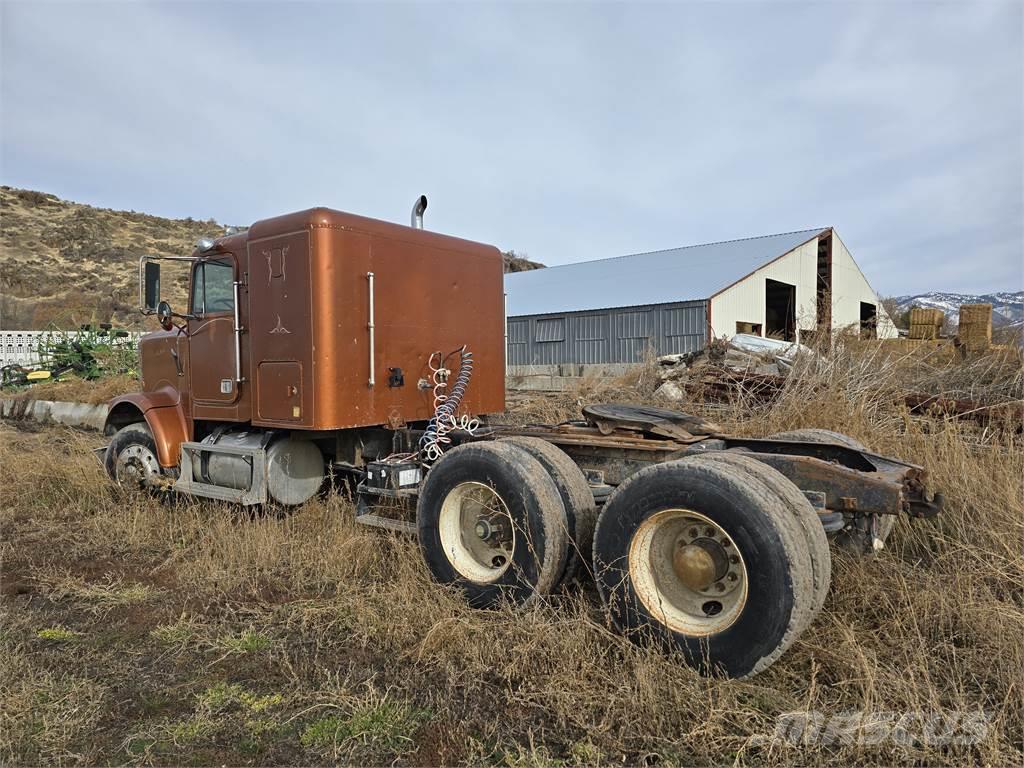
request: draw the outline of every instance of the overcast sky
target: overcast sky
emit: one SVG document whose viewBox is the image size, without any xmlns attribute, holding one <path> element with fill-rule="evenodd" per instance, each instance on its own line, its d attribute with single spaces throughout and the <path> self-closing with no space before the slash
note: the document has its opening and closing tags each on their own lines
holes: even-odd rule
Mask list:
<svg viewBox="0 0 1024 768">
<path fill-rule="evenodd" d="M 318 204 L 405 223 L 415 195 L 428 194 L 427 228 L 517 250 L 550 265 L 712 241 L 834 225 L 877 290 L 884 295 L 940 290 L 1024 290 L 1024 2 L 957 2 L 564 4 L 104 3 L 2 0 L 0 176 L 5 184 L 42 190 L 92 205 L 241 224 Z"/>
</svg>

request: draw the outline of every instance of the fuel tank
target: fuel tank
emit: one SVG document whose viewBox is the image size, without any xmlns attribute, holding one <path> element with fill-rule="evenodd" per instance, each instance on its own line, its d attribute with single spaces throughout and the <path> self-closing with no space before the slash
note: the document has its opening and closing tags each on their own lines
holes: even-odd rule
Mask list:
<svg viewBox="0 0 1024 768">
<path fill-rule="evenodd" d="M 253 482 L 253 461 L 265 460 L 267 491 L 270 498 L 281 504 L 290 506 L 304 503 L 319 490 L 325 479 L 325 463 L 320 450 L 315 443 L 288 435 L 282 436 L 264 431 L 235 431 L 207 436 L 201 443 L 211 446 L 211 450 L 201 452 L 197 475 L 203 483 L 239 490 L 249 489 Z M 217 452 L 216 447 L 245 448 L 255 452 L 251 455 L 240 455 Z"/>
</svg>

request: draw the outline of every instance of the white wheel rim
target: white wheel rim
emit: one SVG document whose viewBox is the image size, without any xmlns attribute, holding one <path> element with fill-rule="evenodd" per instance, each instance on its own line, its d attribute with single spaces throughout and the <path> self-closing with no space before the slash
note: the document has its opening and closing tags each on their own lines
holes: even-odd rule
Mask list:
<svg viewBox="0 0 1024 768">
<path fill-rule="evenodd" d="M 656 513 L 642 523 L 631 540 L 628 559 L 630 576 L 635 591 L 647 611 L 672 631 L 689 636 L 705 636 L 721 632 L 735 622 L 745 606 L 748 592 L 748 575 L 742 554 L 726 531 L 706 516 L 687 509 L 670 509 Z M 691 567 L 678 565 L 684 554 L 696 554 L 702 564 L 709 561 L 712 565 L 709 576 L 702 578 Z M 690 584 L 679 575 L 681 567 Z M 702 586 L 692 585 L 699 579 Z"/>
<path fill-rule="evenodd" d="M 118 484 L 144 486 L 150 484 L 153 478 L 160 474 L 160 466 L 155 454 L 145 446 L 138 444 L 132 444 L 123 449 L 117 456 L 115 463 L 115 476 Z"/>
<path fill-rule="evenodd" d="M 468 580 L 479 583 L 490 583 L 500 578 L 510 567 L 515 546 L 515 526 L 504 502 L 492 487 L 476 482 L 465 482 L 454 487 L 443 500 L 439 516 L 439 530 L 441 545 L 449 561 L 456 571 Z"/>
</svg>

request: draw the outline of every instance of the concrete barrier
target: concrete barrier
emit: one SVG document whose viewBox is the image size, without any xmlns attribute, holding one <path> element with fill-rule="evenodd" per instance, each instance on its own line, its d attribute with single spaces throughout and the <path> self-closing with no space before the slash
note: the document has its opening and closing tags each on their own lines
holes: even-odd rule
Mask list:
<svg viewBox="0 0 1024 768">
<path fill-rule="evenodd" d="M 106 404 L 92 405 L 82 403 L 23 399 L 1 399 L 0 404 L 0 417 L 10 420 L 31 420 L 43 423 L 55 423 L 73 427 L 102 430 L 104 425 L 109 408 Z"/>
<path fill-rule="evenodd" d="M 550 365 L 534 365 L 508 366 L 506 380 L 506 388 L 514 390 L 570 391 L 579 386 L 584 379 L 616 378 L 635 368 L 636 364 L 554 364 Z"/>
</svg>

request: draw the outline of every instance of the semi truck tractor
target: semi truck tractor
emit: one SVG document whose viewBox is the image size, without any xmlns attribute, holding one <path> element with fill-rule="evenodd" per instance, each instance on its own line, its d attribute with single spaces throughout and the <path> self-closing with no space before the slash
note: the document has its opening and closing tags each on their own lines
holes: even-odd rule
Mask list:
<svg viewBox="0 0 1024 768">
<path fill-rule="evenodd" d="M 140 309 L 161 327 L 140 339 L 141 391 L 112 399 L 104 432 L 112 437 L 102 456 L 108 473 L 118 484 L 247 506 L 295 507 L 343 481 L 354 495 L 357 522 L 416 535 L 426 567 L 437 581 L 461 591 L 470 605 L 530 604 L 577 581 L 593 579 L 612 625 L 633 640 L 675 652 L 703 673 L 742 677 L 757 673 L 782 655 L 821 610 L 830 583 L 831 545 L 866 552 L 880 548 L 897 514 L 929 518 L 941 509 L 941 495 L 930 493 L 922 467 L 873 453 L 845 435 L 810 429 L 759 439 L 730 436 L 705 419 L 662 408 L 589 403 L 576 419 L 557 425 L 503 426 L 490 417 L 505 411 L 505 346 L 502 254 L 494 247 L 424 230 L 425 196 L 414 203 L 408 227 L 321 207 L 258 221 L 244 231 L 198 241 L 191 255 L 140 259 Z M 189 272 L 188 305 L 176 309 L 160 298 L 161 263 L 184 262 Z"/>
</svg>

